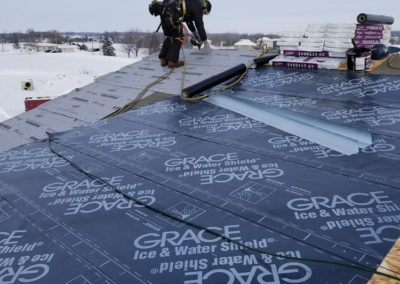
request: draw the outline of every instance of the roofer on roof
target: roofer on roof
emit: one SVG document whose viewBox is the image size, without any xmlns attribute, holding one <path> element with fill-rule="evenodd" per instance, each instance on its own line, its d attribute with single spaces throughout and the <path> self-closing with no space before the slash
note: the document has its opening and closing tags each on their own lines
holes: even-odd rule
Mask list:
<svg viewBox="0 0 400 284">
<path fill-rule="evenodd" d="M 151 14 L 156 16 L 160 15 L 162 28 L 166 37 L 163 43 L 159 56 L 162 66 L 169 66 L 170 68 L 179 67 L 185 64 L 179 60 L 180 47 L 184 44 L 185 38 L 183 31 L 182 22 L 186 22 L 189 29 L 197 40 L 191 42 L 199 46 L 203 44 L 205 49 L 211 49 L 207 41 L 207 35 L 204 27 L 203 16 L 208 14 L 211 10 L 211 3 L 206 0 L 164 0 L 162 4 L 159 2 L 153 1 L 149 8 Z M 151 7 L 154 4 L 162 5 L 162 8 Z"/>
</svg>

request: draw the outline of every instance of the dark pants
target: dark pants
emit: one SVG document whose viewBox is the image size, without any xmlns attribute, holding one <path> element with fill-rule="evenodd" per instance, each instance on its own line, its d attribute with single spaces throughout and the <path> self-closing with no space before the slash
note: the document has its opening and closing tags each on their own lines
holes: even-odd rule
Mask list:
<svg viewBox="0 0 400 284">
<path fill-rule="evenodd" d="M 180 40 L 175 38 L 183 38 L 184 34 L 183 35 L 182 24 L 175 24 L 172 20 L 172 16 L 166 13 L 161 16 L 161 22 L 164 33 L 166 37 L 163 43 L 161 50 L 159 54 L 159 58 L 164 58 L 171 61 L 175 62 L 179 62 L 179 57 L 180 49 L 182 44 Z"/>
<path fill-rule="evenodd" d="M 180 61 L 179 60 L 179 56 L 181 45 L 181 41 L 168 37 L 166 37 L 163 43 L 161 50 L 159 54 L 159 58 L 164 58 L 171 61 L 176 62 Z"/>
</svg>

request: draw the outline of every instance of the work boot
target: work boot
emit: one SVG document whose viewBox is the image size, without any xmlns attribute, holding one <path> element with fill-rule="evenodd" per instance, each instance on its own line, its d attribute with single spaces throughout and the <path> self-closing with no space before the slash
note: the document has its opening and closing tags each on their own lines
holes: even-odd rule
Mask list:
<svg viewBox="0 0 400 284">
<path fill-rule="evenodd" d="M 184 65 L 184 62 L 182 61 L 175 62 L 170 60 L 168 62 L 168 67 L 171 68 L 176 68 L 180 67 Z"/>
<path fill-rule="evenodd" d="M 168 65 L 167 61 L 168 60 L 164 58 L 160 58 L 161 67 L 162 65 L 163 67 Z"/>
</svg>

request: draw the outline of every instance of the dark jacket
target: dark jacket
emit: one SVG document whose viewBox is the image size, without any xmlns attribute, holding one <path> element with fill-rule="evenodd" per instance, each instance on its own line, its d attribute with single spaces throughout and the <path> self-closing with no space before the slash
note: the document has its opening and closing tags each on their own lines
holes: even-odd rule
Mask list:
<svg viewBox="0 0 400 284">
<path fill-rule="evenodd" d="M 184 18 L 184 22 L 186 22 L 188 27 L 191 32 L 195 32 L 197 30 L 198 33 L 200 37 L 200 40 L 203 41 L 207 40 L 207 35 L 204 27 L 203 16 L 203 0 L 185 0 L 186 2 L 186 9 L 187 13 Z"/>
</svg>

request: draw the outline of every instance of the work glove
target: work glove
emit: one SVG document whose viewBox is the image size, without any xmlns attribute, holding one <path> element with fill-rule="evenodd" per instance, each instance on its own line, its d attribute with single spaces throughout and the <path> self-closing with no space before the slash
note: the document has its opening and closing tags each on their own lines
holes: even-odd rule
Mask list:
<svg viewBox="0 0 400 284">
<path fill-rule="evenodd" d="M 210 54 L 212 51 L 211 47 L 208 41 L 207 40 L 202 42 L 203 48 L 203 52 L 206 54 Z"/>
</svg>

